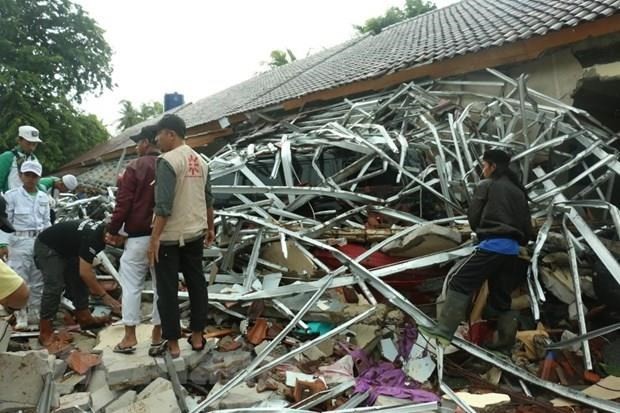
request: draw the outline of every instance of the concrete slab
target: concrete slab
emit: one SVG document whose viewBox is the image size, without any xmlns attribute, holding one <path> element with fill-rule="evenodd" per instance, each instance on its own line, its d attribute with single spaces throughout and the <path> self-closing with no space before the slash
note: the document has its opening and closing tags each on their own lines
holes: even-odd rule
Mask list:
<svg viewBox="0 0 620 413">
<path fill-rule="evenodd" d="M 80 383 L 85 380 L 86 376 L 77 374 L 78 373 L 74 373 L 66 377 L 62 377 L 58 380 L 55 381 L 55 386 L 57 393 L 61 396 L 67 394 L 72 393 L 76 385 Z"/>
<path fill-rule="evenodd" d="M 64 374 L 67 368 L 67 364 L 64 360 L 55 358 L 53 363 L 53 376 L 54 380 L 57 380 L 61 378 Z"/>
<path fill-rule="evenodd" d="M 51 372 L 47 351 L 30 351 L 22 352 L 4 353 L 0 354 L 0 388 L 2 390 L 0 397 L 0 412 L 4 403 L 29 408 L 36 406 L 44 386 L 44 378 L 47 373 Z"/>
<path fill-rule="evenodd" d="M 12 330 L 9 324 L 4 320 L 0 320 L 0 352 L 6 352 L 8 347 L 9 342 Z"/>
<path fill-rule="evenodd" d="M 102 364 L 106 371 L 107 382 L 112 390 L 120 390 L 146 384 L 159 377 L 166 376 L 167 372 L 163 358 L 154 358 L 147 355 L 150 344 L 151 325 L 141 325 L 136 328 L 138 343 L 136 350 L 133 354 L 119 354 L 112 351 L 114 346 L 121 340 L 125 330 L 122 325 L 108 327 L 99 333 L 100 343 L 93 349 L 102 351 Z M 179 378 L 182 383 L 187 381 L 187 369 L 196 367 L 207 357 L 208 349 L 201 352 L 192 351 L 191 346 L 184 339 L 179 341 L 181 352 L 181 357 L 173 360 Z"/>
<path fill-rule="evenodd" d="M 81 413 L 85 411 L 89 411 L 91 404 L 91 400 L 90 393 L 86 392 L 79 392 L 70 394 L 60 397 L 60 407 L 54 413 Z"/>
<path fill-rule="evenodd" d="M 104 411 L 106 407 L 114 401 L 118 397 L 119 393 L 115 391 L 110 390 L 110 388 L 106 385 L 91 393 L 91 401 L 92 409 L 95 413 L 99 413 Z"/>
<path fill-rule="evenodd" d="M 137 395 L 135 391 L 129 390 L 121 395 L 120 397 L 108 405 L 105 409 L 105 413 L 112 413 L 121 410 L 135 402 Z"/>
<path fill-rule="evenodd" d="M 249 388 L 246 383 L 242 383 L 233 388 L 225 395 L 220 399 L 210 406 L 212 410 L 222 409 L 238 409 L 252 407 L 264 402 L 272 400 L 283 400 L 284 397 L 271 390 L 261 392 L 257 392 L 255 388 Z M 219 383 L 215 384 L 210 393 L 215 393 L 223 386 Z"/>
<path fill-rule="evenodd" d="M 234 376 L 240 370 L 247 366 L 251 361 L 253 357 L 251 352 L 242 350 L 237 350 L 229 352 L 220 352 L 214 351 L 208 354 L 204 361 L 190 372 L 189 376 L 189 380 L 200 385 L 208 384 L 214 384 L 221 380 L 226 381 Z"/>
<path fill-rule="evenodd" d="M 179 409 L 171 382 L 162 378 L 158 378 L 146 387 L 136 398 L 135 402 L 121 409 L 113 411 L 116 413 L 141 413 L 146 412 L 169 413 L 177 413 Z"/>
<path fill-rule="evenodd" d="M 91 377 L 87 389 L 91 394 L 92 410 L 96 413 L 100 413 L 104 412 L 106 407 L 113 401 L 119 397 L 121 393 L 110 389 L 107 383 L 105 369 L 101 365 L 92 370 Z"/>
</svg>

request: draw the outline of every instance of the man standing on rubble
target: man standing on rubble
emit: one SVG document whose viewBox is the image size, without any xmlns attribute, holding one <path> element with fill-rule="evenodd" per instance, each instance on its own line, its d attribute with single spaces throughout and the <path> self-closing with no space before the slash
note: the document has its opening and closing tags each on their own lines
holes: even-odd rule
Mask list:
<svg viewBox="0 0 620 413">
<path fill-rule="evenodd" d="M 18 127 L 17 147 L 0 154 L 0 192 L 4 193 L 10 189 L 17 188 L 23 185 L 19 176 L 19 171 L 22 163 L 28 160 L 38 160 L 34 152 L 38 145 L 41 141 L 39 131 L 34 127 L 27 125 Z M 8 249 L 5 247 L 0 247 L 0 259 L 6 259 L 8 254 Z M 0 242 L 4 244 L 8 244 L 8 236 L 5 232 L 0 232 Z"/>
<path fill-rule="evenodd" d="M 485 313 L 486 318 L 497 318 L 497 340 L 486 345 L 489 349 L 508 350 L 514 342 L 518 326 L 517 313 L 511 309 L 511 293 L 519 276 L 519 250 L 533 238 L 527 193 L 514 172 L 509 169 L 510 156 L 502 150 L 492 149 L 483 154 L 482 171 L 484 178 L 476 189 L 469 208 L 468 217 L 471 229 L 476 233 L 480 242 L 474 252 L 465 259 L 449 281 L 446 299 L 438 318 L 438 325 L 430 329 L 420 327 L 425 334 L 435 337 L 445 345 L 450 342 L 457 327 L 466 317 L 472 294 L 479 289 L 486 279 L 489 284 L 489 296 Z"/>
<path fill-rule="evenodd" d="M 40 333 L 39 340 L 44 347 L 53 343 L 53 321 L 59 308 L 62 296 L 66 289 L 75 308 L 76 320 L 82 329 L 87 329 L 101 327 L 109 321 L 109 317 L 93 317 L 89 309 L 89 293 L 100 298 L 104 304 L 112 308 L 113 312 L 120 313 L 121 309 L 120 303 L 110 296 L 98 282 L 93 267 L 93 262 L 97 254 L 105 248 L 105 224 L 88 220 L 83 221 L 67 221 L 53 225 L 42 232 L 36 239 L 34 248 L 35 260 L 38 267 L 42 271 L 44 283 L 40 314 Z"/>
<path fill-rule="evenodd" d="M 30 293 L 28 286 L 20 276 L 14 271 L 2 260 L 0 260 L 0 305 L 11 310 L 17 310 L 26 306 L 28 302 Z M 13 233 L 15 230 L 9 220 L 6 211 L 6 202 L 0 194 L 0 229 L 8 234 Z"/>
<path fill-rule="evenodd" d="M 15 230 L 9 237 L 9 258 L 8 263 L 27 283 L 31 292 L 28 307 L 23 309 L 16 313 L 16 329 L 26 329 L 29 323 L 39 324 L 39 312 L 43 287 L 43 280 L 41 272 L 34 263 L 34 246 L 35 240 L 39 233 L 51 225 L 50 220 L 50 206 L 48 197 L 46 193 L 38 189 L 38 184 L 42 171 L 42 165 L 37 161 L 28 160 L 22 163 L 20 174 L 22 186 L 10 190 L 5 193 L 5 198 L 7 205 L 7 215 Z"/>
<path fill-rule="evenodd" d="M 124 251 L 120 261 L 119 276 L 122 288 L 122 321 L 125 326 L 125 334 L 120 343 L 116 345 L 113 351 L 120 353 L 133 353 L 137 344 L 136 327 L 140 322 L 141 316 L 140 308 L 142 292 L 146 275 L 149 271 L 149 262 L 147 254 L 150 239 L 153 210 L 155 204 L 154 185 L 156 164 L 159 153 L 155 145 L 156 130 L 154 125 L 143 127 L 139 133 L 130 138 L 137 144 L 136 148 L 139 158 L 132 161 L 127 167 L 119 180 L 115 207 L 108 227 L 107 242 L 114 244 L 123 243 L 119 232 L 123 226 L 128 237 L 124 245 Z M 153 327 L 151 344 L 154 348 L 161 343 L 161 324 L 157 307 L 157 294 L 154 293 L 152 320 Z M 156 293 L 154 272 L 151 272 L 154 290 Z"/>
<path fill-rule="evenodd" d="M 176 115 L 167 114 L 157 124 L 157 142 L 163 153 L 157 161 L 155 196 L 155 219 L 148 252 L 150 263 L 155 266 L 158 295 L 158 307 L 162 323 L 162 334 L 167 343 L 167 348 L 173 358 L 180 355 L 178 340 L 181 336 L 178 301 L 178 273 L 182 272 L 189 294 L 191 314 L 190 327 L 192 333 L 188 340 L 194 351 L 204 350 L 205 342 L 203 331 L 206 326 L 207 306 L 207 286 L 202 266 L 203 245 L 209 245 L 215 240 L 212 197 L 210 187 L 208 166 L 198 153 L 185 144 L 186 127 L 184 121 Z"/>
</svg>

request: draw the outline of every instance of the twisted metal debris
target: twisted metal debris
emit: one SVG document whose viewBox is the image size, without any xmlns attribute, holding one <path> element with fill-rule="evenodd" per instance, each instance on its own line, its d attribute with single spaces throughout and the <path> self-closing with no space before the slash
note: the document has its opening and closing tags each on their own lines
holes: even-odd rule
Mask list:
<svg viewBox="0 0 620 413">
<path fill-rule="evenodd" d="M 586 112 L 527 88 L 525 75 L 515 80 L 489 68 L 495 82 L 440 81 L 404 84 L 398 89 L 313 108 L 275 120 L 258 112 L 255 124 L 248 123 L 235 142 L 220 150 L 209 162 L 218 206 L 218 238 L 223 254 L 209 265 L 215 281 L 209 297 L 215 301 L 247 301 L 313 292 L 313 297 L 296 315 L 281 303 L 276 305 L 290 320 L 288 325 L 251 365 L 192 411 L 197 412 L 211 405 L 239 382 L 255 376 L 299 351 L 260 367 L 262 361 L 276 344 L 297 324 L 326 288 L 357 284 L 370 303 L 376 303 L 376 292 L 421 324 L 430 325 L 432 320 L 380 277 L 409 269 L 448 263 L 470 253 L 473 247 L 467 243 L 455 249 L 409 259 L 371 271 L 359 264 L 370 255 L 424 225 L 431 223 L 463 229 L 468 202 L 478 180 L 481 154 L 493 146 L 509 151 L 531 199 L 531 209 L 540 229 L 536 242 L 529 246 L 531 259 L 527 282 L 533 316 L 540 319 L 540 305 L 547 299 L 539 275 L 539 262 L 554 222 L 561 222 L 572 271 L 576 302 L 582 304 L 577 262 L 585 252 L 597 257 L 620 283 L 620 266 L 600 238 L 600 234 L 620 238 L 620 214 L 612 202 L 615 179 L 620 171 L 615 135 Z M 456 340 L 456 346 L 518 377 L 525 390 L 525 381 L 565 397 L 605 411 L 620 411 L 620 404 L 586 396 L 567 387 L 546 381 L 466 341 Z M 294 272 L 289 268 L 261 257 L 261 248 L 271 242 L 277 242 L 285 259 L 292 245 L 315 265 L 316 274 L 303 274 L 306 280 L 283 286 L 263 288 L 261 282 L 268 274 Z M 367 223 L 372 216 L 388 222 L 392 231 L 358 258 L 350 258 L 333 246 L 347 242 L 337 235 L 348 231 L 368 233 Z M 343 264 L 332 271 L 311 252 L 314 247 L 328 251 Z M 578 305 L 579 334 L 587 335 L 584 313 Z M 596 222 L 583 218 L 593 207 L 603 211 Z M 586 368 L 593 367 L 586 339 L 582 341 Z M 214 288 L 223 283 L 238 283 L 241 288 L 229 292 Z M 468 412 L 471 408 L 457 398 L 457 403 Z M 453 392 L 440 380 L 442 390 Z M 317 339 L 302 348 L 319 343 Z M 320 280 L 308 279 L 321 274 Z"/>
</svg>

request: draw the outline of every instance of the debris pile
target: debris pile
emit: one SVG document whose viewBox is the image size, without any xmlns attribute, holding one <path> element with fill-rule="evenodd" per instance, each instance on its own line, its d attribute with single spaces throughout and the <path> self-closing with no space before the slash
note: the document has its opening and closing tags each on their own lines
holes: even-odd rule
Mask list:
<svg viewBox="0 0 620 413">
<path fill-rule="evenodd" d="M 272 411 L 366 411 L 369 405 L 375 410 L 430 412 L 457 406 L 467 412 L 498 406 L 501 411 L 561 411 L 565 405 L 575 410 L 620 411 L 620 338 L 620 266 L 620 215 L 616 207 L 615 177 L 620 173 L 616 136 L 587 113 L 527 88 L 525 75 L 516 80 L 489 69 L 496 80 L 480 82 L 451 80 L 406 84 L 396 89 L 305 110 L 296 114 L 257 113 L 235 130 L 237 138 L 209 160 L 216 203 L 217 246 L 205 251 L 205 275 L 209 282 L 210 325 L 205 332 L 210 349 L 197 354 L 182 346 L 182 357 L 174 360 L 148 357 L 149 326 L 138 327 L 138 352 L 129 356 L 111 352 L 123 327 L 116 324 L 98 333 L 100 365 L 68 376 L 101 380 L 98 387 L 75 385 L 79 391 L 60 401 L 61 406 L 85 406 L 95 411 L 209 411 L 229 409 Z M 452 267 L 476 248 L 465 214 L 473 191 L 480 179 L 480 161 L 483 150 L 498 147 L 512 153 L 513 163 L 529 195 L 537 239 L 522 251 L 522 283 L 513 292 L 512 308 L 520 311 L 518 341 L 510 355 L 492 353 L 479 345 L 494 331 L 493 323 L 482 318 L 488 290 L 483 287 L 473 301 L 469 322 L 461 326 L 451 347 L 444 349 L 418 332 L 417 325 L 431 326 Z M 60 384 L 52 363 L 39 366 L 37 356 L 28 356 L 38 377 L 48 377 L 27 401 L 53 400 L 50 381 Z M 115 276 L 114 261 L 101 257 L 107 275 Z M 181 309 L 187 317 L 187 292 L 180 288 Z"/>
</svg>

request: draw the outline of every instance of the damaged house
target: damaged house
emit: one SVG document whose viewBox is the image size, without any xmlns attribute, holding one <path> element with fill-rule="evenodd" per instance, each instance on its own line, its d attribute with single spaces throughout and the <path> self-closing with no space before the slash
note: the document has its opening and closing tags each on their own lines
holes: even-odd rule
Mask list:
<svg viewBox="0 0 620 413">
<path fill-rule="evenodd" d="M 76 404 L 97 411 L 211 411 L 226 409 L 272 411 L 451 411 L 457 406 L 467 413 L 494 406 L 502 411 L 620 411 L 620 319 L 619 296 L 620 213 L 617 208 L 618 142 L 620 95 L 620 1 L 465 0 L 391 26 L 376 35 L 362 36 L 260 75 L 206 98 L 172 110 L 188 123 L 188 144 L 200 150 L 209 161 L 216 203 L 217 246 L 205 251 L 205 276 L 209 279 L 210 325 L 206 333 L 212 350 L 175 360 L 155 361 L 142 349 L 130 356 L 112 353 L 121 325 L 100 331 L 91 364 L 70 363 L 59 373 L 35 356 L 6 353 L 17 367 L 24 357 L 48 379 L 22 399 L 1 400 L 9 406 L 70 409 Z M 509 151 L 530 199 L 536 238 L 523 252 L 523 282 L 513 293 L 512 307 L 520 312 L 516 343 L 510 355 L 495 354 L 480 346 L 495 329 L 482 315 L 488 291 L 484 286 L 472 301 L 469 321 L 460 326 L 453 344 L 445 349 L 418 333 L 417 325 L 432 326 L 451 268 L 476 247 L 465 215 L 473 189 L 480 180 L 480 158 L 485 149 L 498 147 Z M 129 137 L 154 119 L 133 127 L 64 166 L 103 200 L 111 199 L 117 174 L 135 154 Z M 116 273 L 113 260 L 102 254 L 101 279 L 113 283 Z M 93 214 L 81 204 L 64 203 L 65 216 Z"/>
</svg>

